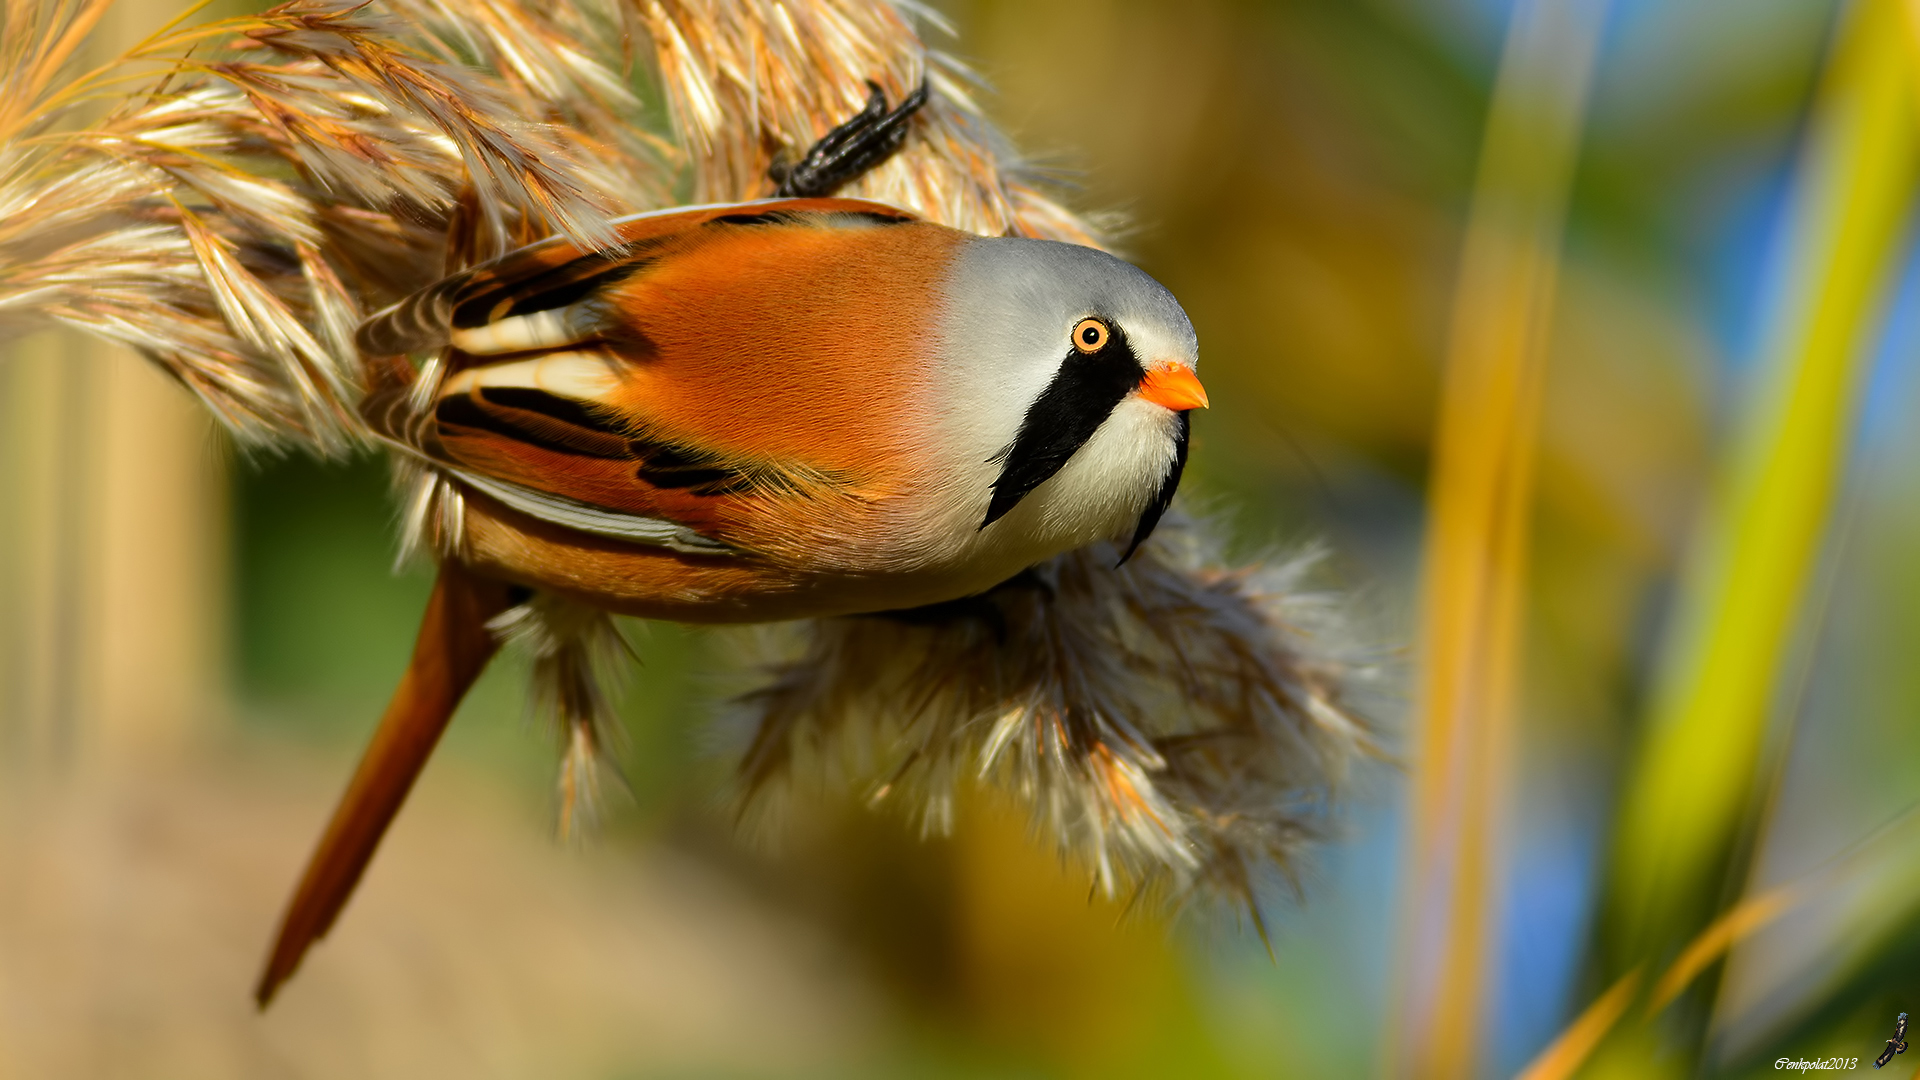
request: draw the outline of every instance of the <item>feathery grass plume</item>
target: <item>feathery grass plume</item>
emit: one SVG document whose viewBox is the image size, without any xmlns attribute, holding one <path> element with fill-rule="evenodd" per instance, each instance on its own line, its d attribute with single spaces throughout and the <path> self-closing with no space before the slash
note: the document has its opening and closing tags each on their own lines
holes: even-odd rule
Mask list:
<svg viewBox="0 0 1920 1080">
<path fill-rule="evenodd" d="M 265 442 L 285 432 L 331 450 L 345 443 L 350 425 L 347 355 L 329 349 L 320 339 L 344 340 L 352 325 L 352 303 L 318 253 L 321 238 L 310 203 L 288 187 L 228 162 L 260 152 L 252 112 L 232 89 L 203 83 L 125 100 L 89 124 L 77 115 L 109 86 L 108 68 L 62 83 L 57 81 L 77 41 L 107 7 L 103 2 L 8 10 L 0 62 L 11 74 L 0 114 L 0 332 L 13 334 L 62 323 L 137 347 L 191 388 L 244 438 Z M 161 47 L 150 40 L 121 59 L 132 67 Z"/>
<path fill-rule="evenodd" d="M 73 55 L 110 0 L 11 1 L 0 34 L 0 335 L 63 324 L 135 347 L 187 385 L 247 444 L 301 443 L 331 453 L 360 440 L 352 328 L 364 310 L 428 283 L 444 271 L 447 236 L 460 208 L 471 207 L 481 220 L 464 242 L 485 254 L 560 228 L 588 242 L 606 238 L 606 218 L 636 198 L 658 198 L 660 169 L 630 170 L 627 162 L 661 148 L 617 121 L 633 105 L 613 67 L 565 44 L 587 16 L 564 4 L 552 18 L 503 3 L 478 7 L 472 17 L 431 5 L 390 20 L 361 5 L 301 0 L 253 16 L 161 31 L 97 70 L 69 75 Z M 462 66 L 463 60 L 494 61 L 504 76 Z"/>
<path fill-rule="evenodd" d="M 672 148 L 632 121 L 642 109 L 624 80 L 619 8 L 484 2 L 456 7 L 433 0 L 396 0 L 383 6 L 296 0 L 260 14 L 186 29 L 167 28 L 102 68 L 62 83 L 56 77 L 109 0 L 39 5 L 12 0 L 0 37 L 0 317 L 0 333 L 60 322 L 136 346 L 183 381 L 248 444 L 301 443 L 325 453 L 359 442 L 365 429 L 354 408 L 365 377 L 387 369 L 360 370 L 351 336 L 362 313 L 421 288 L 456 268 L 558 231 L 590 246 L 610 240 L 609 217 L 669 200 Z M 589 668 L 611 629 L 603 614 L 583 621 L 526 612 L 515 631 L 535 641 L 535 694 L 565 732 L 563 832 L 588 791 L 607 711 Z M 463 506 L 455 487 L 406 463 L 409 545 L 430 529 L 457 538 Z M 156 73 L 160 79 L 91 120 L 79 107 Z M 397 368 L 423 401 L 437 385 L 441 364 Z"/>
<path fill-rule="evenodd" d="M 1254 889 L 1269 866 L 1287 871 L 1301 842 L 1320 835 L 1332 793 L 1353 756 L 1376 749 L 1374 736 L 1343 699 L 1346 668 L 1304 627 L 1332 615 L 1317 598 L 1296 591 L 1312 557 L 1270 568 L 1225 568 L 1197 526 L 1175 518 L 1125 566 L 1114 568 L 1118 550 L 1100 543 L 1051 561 L 1030 575 L 978 599 L 902 615 L 820 620 L 807 627 L 797 652 L 774 666 L 771 683 L 744 699 L 760 721 L 740 777 L 750 800 L 798 768 L 871 779 L 875 799 L 913 798 L 929 831 L 949 828 L 957 787 L 977 778 L 1017 795 L 1067 854 L 1093 866 L 1100 888 L 1181 897 L 1198 883 L 1245 904 L 1258 923 Z"/>
<path fill-rule="evenodd" d="M 796 160 L 817 138 L 861 109 L 871 80 L 895 103 L 924 82 L 932 92 L 927 106 L 917 115 L 907 149 L 840 192 L 901 207 L 959 229 L 986 235 L 1020 234 L 1096 245 L 1095 231 L 1023 178 L 1010 146 L 983 117 L 968 87 L 976 81 L 962 65 L 922 44 L 909 13 L 944 30 L 946 26 L 925 9 L 877 0 L 815 0 L 803 4 L 773 0 L 633 0 L 650 36 L 677 137 L 691 158 L 695 202 L 730 201 L 770 195 L 769 167 L 777 160 Z"/>
</svg>

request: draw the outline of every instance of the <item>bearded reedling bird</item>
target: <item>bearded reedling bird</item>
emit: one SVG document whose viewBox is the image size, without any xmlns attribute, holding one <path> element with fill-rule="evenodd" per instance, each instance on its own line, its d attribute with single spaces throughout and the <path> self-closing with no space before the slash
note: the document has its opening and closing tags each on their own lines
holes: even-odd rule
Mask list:
<svg viewBox="0 0 1920 1080">
<path fill-rule="evenodd" d="M 362 414 L 390 445 L 455 485 L 463 499 L 410 665 L 290 905 L 256 996 L 263 1007 L 341 909 L 458 702 L 497 648 L 489 622 L 537 589 L 611 612 L 700 624 L 904 611 L 980 595 L 1056 554 L 1112 538 L 1131 556 L 1171 502 L 1186 459 L 1190 410 L 1205 406 L 1194 331 L 1173 295 L 1142 271 L 1101 251 L 1059 242 L 966 234 L 881 204 L 832 198 L 791 198 L 640 214 L 615 222 L 621 246 L 596 252 L 555 237 L 454 275 L 367 320 L 357 338 L 376 375 Z M 889 113 L 876 102 L 821 142 L 781 184 L 784 192 L 830 189 L 896 147 L 916 99 Z M 405 355 L 445 351 L 438 380 L 417 378 Z"/>
</svg>

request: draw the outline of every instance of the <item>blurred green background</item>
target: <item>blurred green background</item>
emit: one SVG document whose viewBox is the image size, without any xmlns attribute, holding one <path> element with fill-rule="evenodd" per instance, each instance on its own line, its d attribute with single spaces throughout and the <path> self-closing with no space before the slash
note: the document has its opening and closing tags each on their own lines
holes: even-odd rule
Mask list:
<svg viewBox="0 0 1920 1080">
<path fill-rule="evenodd" d="M 62 691 L 43 671 L 46 641 L 122 624 L 103 554 L 64 552 L 44 510 L 141 451 L 101 444 L 60 455 L 58 347 L 41 341 L 5 353 L 7 622 L 0 909 L 0 1076 L 1357 1076 L 1424 1071 L 1404 994 L 1425 896 L 1407 895 L 1404 770 L 1382 767 L 1356 778 L 1337 839 L 1313 858 L 1302 898 L 1270 896 L 1271 952 L 1229 913 L 1131 914 L 1089 896 L 1084 871 L 1059 865 L 1006 806 L 968 805 L 956 836 L 923 840 L 905 822 L 827 797 L 805 803 L 778 845 L 742 841 L 717 802 L 732 740 L 713 719 L 742 683 L 736 634 L 629 625 L 642 662 L 625 697 L 627 793 L 584 852 L 547 841 L 554 748 L 524 720 L 522 671 L 499 663 L 472 697 L 360 898 L 264 1021 L 248 1013 L 245 993 L 281 898 L 404 663 L 429 579 L 392 570 L 393 509 L 383 463 L 200 457 L 225 534 L 187 541 L 205 564 L 202 666 L 221 674 L 160 721 L 178 744 L 95 769 L 68 729 L 113 707 L 105 690 Z M 1662 682 L 1687 663 L 1675 619 L 1699 559 L 1729 527 L 1713 496 L 1768 413 L 1767 373 L 1793 363 L 1780 323 L 1830 289 L 1794 232 L 1814 197 L 1817 102 L 1853 7 L 1824 0 L 1127 0 L 953 1 L 951 48 L 996 91 L 989 110 L 1079 209 L 1115 213 L 1126 253 L 1180 296 L 1199 332 L 1212 409 L 1199 417 L 1184 499 L 1228 523 L 1243 554 L 1326 541 L 1361 634 L 1391 658 L 1375 697 L 1413 768 L 1422 534 L 1451 322 L 1487 123 L 1513 19 L 1541 8 L 1584 9 L 1598 25 L 1547 321 L 1513 747 L 1473 1062 L 1460 1075 L 1513 1076 L 1602 990 L 1641 962 L 1661 970 L 1710 915 L 1673 903 L 1652 938 L 1608 930 L 1631 852 L 1623 817 Z M 1920 788 L 1920 474 L 1919 283 L 1903 198 L 1883 223 L 1891 259 L 1862 280 L 1857 384 L 1839 404 L 1834 498 L 1809 522 L 1816 556 L 1768 675 L 1737 826 L 1703 874 L 1715 910 L 1783 881 L 1819 881 L 1784 918 L 1748 935 L 1668 1013 L 1621 1023 L 1595 1075 L 1761 1075 L 1778 1056 L 1873 1058 L 1899 1010 L 1920 1011 L 1920 849 L 1905 816 Z M 1899 20 L 1890 55 L 1920 74 L 1920 40 Z M 96 356 L 83 387 L 140 378 Z M 1685 788 L 1651 811 L 1686 818 Z"/>
</svg>

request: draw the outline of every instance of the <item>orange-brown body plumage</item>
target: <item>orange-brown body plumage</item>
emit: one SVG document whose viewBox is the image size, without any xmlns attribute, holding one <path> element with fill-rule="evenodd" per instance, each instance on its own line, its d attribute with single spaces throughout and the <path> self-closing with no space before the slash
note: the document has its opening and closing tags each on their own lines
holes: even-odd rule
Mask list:
<svg viewBox="0 0 1920 1080">
<path fill-rule="evenodd" d="M 916 451 L 939 376 L 926 301 L 938 293 L 948 256 L 962 234 L 931 224 L 913 223 L 883 228 L 795 230 L 743 227 L 698 232 L 649 254 L 659 268 L 608 290 L 618 329 L 593 346 L 619 374 L 616 384 L 597 400 L 630 431 L 673 446 L 694 447 L 749 468 L 756 464 L 791 477 L 794 483 L 716 496 L 692 487 L 663 487 L 635 476 L 623 458 L 588 461 L 494 438 L 440 435 L 449 458 L 489 473 L 611 509 L 672 519 L 746 552 L 772 556 L 789 565 L 868 566 L 878 549 L 897 542 L 910 523 L 888 519 L 911 488 L 933 482 Z M 461 356 L 454 371 L 474 360 Z"/>
<path fill-rule="evenodd" d="M 1176 408 L 1156 404 L 1150 375 L 1122 342 L 1107 360 L 1113 392 L 1061 400 L 1097 427 L 1113 416 L 1146 425 L 1102 453 L 1092 425 L 1033 476 L 1032 508 L 1016 506 L 1004 524 L 988 512 L 1003 460 L 1018 459 L 1020 433 L 1064 418 L 1032 416 L 1036 396 L 1073 366 L 1069 331 L 1114 295 L 1164 295 L 1146 276 L 1105 255 L 1060 245 L 1015 249 L 1011 295 L 983 300 L 967 275 L 985 246 L 1034 243 L 973 237 L 873 203 L 812 198 L 640 215 L 618 225 L 625 247 L 610 255 L 549 241 L 451 279 L 368 323 L 362 345 L 386 351 L 452 345 L 439 382 L 426 395 L 403 376 L 368 402 L 374 425 L 464 484 L 458 556 L 502 579 L 565 593 L 623 613 L 696 622 L 754 621 L 917 607 L 983 591 L 1065 545 L 1114 536 L 1143 515 L 1171 466 Z M 1169 297 L 1145 315 L 1126 307 L 1136 340 L 1193 389 L 1191 331 Z M 1112 473 L 1079 482 L 1101 488 L 1096 499 L 1056 495 L 1044 482 L 1068 469 L 1081 444 Z M 1032 342 L 972 346 L 980 323 L 1032 327 Z M 1044 294 L 1051 307 L 1036 317 L 1027 294 Z"/>
</svg>

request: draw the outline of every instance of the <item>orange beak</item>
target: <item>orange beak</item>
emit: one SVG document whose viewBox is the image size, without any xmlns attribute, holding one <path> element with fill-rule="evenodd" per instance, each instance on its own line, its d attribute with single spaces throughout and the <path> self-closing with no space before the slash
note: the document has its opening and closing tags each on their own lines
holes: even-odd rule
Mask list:
<svg viewBox="0 0 1920 1080">
<path fill-rule="evenodd" d="M 1176 363 L 1164 362 L 1150 368 L 1139 388 L 1140 398 L 1176 412 L 1208 407 L 1209 399 L 1201 383 L 1192 369 Z"/>
</svg>

